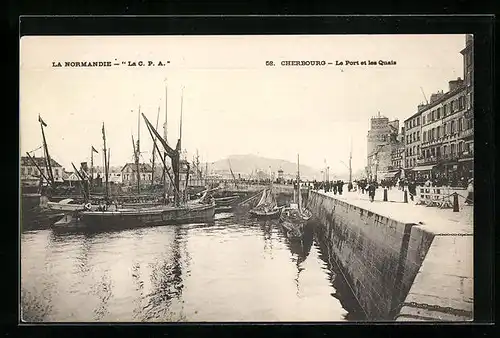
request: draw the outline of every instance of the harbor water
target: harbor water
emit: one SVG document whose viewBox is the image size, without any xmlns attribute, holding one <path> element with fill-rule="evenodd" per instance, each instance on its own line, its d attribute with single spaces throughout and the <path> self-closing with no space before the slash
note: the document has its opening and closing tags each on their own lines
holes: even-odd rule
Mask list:
<svg viewBox="0 0 500 338">
<path fill-rule="evenodd" d="M 199 224 L 153 227 L 111 232 L 87 233 L 58 233 L 49 229 L 28 231 L 21 234 L 21 305 L 22 319 L 27 322 L 147 322 L 316 321 L 328 322 L 337 321 L 363 320 L 363 316 L 337 267 L 332 265 L 328 247 L 320 242 L 314 223 L 308 226 L 302 243 L 290 242 L 278 221 L 258 221 L 229 214 L 217 214 L 215 223 L 210 225 Z"/>
</svg>

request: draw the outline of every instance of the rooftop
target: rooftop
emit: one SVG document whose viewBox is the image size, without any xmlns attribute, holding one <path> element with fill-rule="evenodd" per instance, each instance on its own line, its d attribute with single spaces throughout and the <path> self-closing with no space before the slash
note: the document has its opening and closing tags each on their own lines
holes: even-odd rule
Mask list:
<svg viewBox="0 0 500 338">
<path fill-rule="evenodd" d="M 146 163 L 140 163 L 139 166 L 139 170 L 142 172 L 148 172 L 152 171 L 152 166 Z M 121 170 L 122 172 L 125 168 L 130 167 L 132 170 L 132 172 L 136 172 L 137 171 L 137 167 L 136 163 L 128 163 L 124 165 L 124 166 Z"/>
<path fill-rule="evenodd" d="M 33 166 L 33 163 L 29 157 L 25 156 L 24 155 L 21 159 L 20 165 L 23 166 Z M 45 167 L 45 158 L 43 157 L 32 157 L 32 158 L 39 167 Z M 50 163 L 52 167 L 63 167 L 58 163 L 52 158 L 51 157 L 50 162 Z"/>
</svg>

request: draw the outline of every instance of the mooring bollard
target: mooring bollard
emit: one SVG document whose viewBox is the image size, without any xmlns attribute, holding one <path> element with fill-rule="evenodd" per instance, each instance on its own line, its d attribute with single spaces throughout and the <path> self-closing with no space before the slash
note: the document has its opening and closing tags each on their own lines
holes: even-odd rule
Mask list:
<svg viewBox="0 0 500 338">
<path fill-rule="evenodd" d="M 459 194 L 455 192 L 453 195 L 453 212 L 459 212 L 458 195 Z"/>
<path fill-rule="evenodd" d="M 388 201 L 387 194 L 387 188 L 384 188 L 383 202 L 384 201 Z"/>
<path fill-rule="evenodd" d="M 406 190 L 404 190 L 404 203 L 408 203 L 408 191 Z"/>
</svg>

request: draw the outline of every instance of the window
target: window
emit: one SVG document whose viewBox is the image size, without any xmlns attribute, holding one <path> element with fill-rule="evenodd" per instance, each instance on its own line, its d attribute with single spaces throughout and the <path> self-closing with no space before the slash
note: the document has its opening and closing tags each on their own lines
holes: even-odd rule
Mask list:
<svg viewBox="0 0 500 338">
<path fill-rule="evenodd" d="M 424 126 L 426 122 L 426 118 L 424 114 L 422 117 L 422 123 Z"/>
<path fill-rule="evenodd" d="M 417 117 L 417 126 L 421 125 L 420 124 L 420 119 L 421 118 Z"/>
<path fill-rule="evenodd" d="M 421 146 L 417 145 L 417 154 L 416 152 L 417 155 L 420 154 L 420 147 Z"/>
<path fill-rule="evenodd" d="M 453 114 L 452 102 L 451 102 L 447 105 L 449 105 L 449 109 L 448 107 L 450 115 L 452 112 Z"/>
<path fill-rule="evenodd" d="M 59 171 L 57 168 L 53 171 L 55 172 L 55 176 L 58 177 L 59 175 Z"/>
<path fill-rule="evenodd" d="M 441 108 L 438 108 L 436 112 L 437 114 L 437 119 L 439 119 L 441 114 L 440 110 L 441 112 Z"/>
<path fill-rule="evenodd" d="M 423 142 L 426 142 L 426 138 L 427 134 L 426 136 L 426 131 L 423 131 Z"/>
<path fill-rule="evenodd" d="M 32 174 L 32 168 L 30 167 L 28 167 L 27 171 L 29 176 L 30 175 Z"/>
<path fill-rule="evenodd" d="M 441 136 L 441 128 L 438 126 L 436 129 L 436 138 L 440 138 Z"/>
<path fill-rule="evenodd" d="M 420 139 L 420 131 L 417 131 L 417 141 L 421 140 Z"/>
<path fill-rule="evenodd" d="M 23 167 L 21 169 L 21 174 L 24 175 L 26 174 L 26 169 L 27 168 Z"/>
<path fill-rule="evenodd" d="M 451 134 L 454 134 L 455 132 L 455 122 L 453 119 L 451 122 Z"/>
<path fill-rule="evenodd" d="M 455 153 L 455 144 L 451 144 L 451 155 L 454 155 Z"/>
</svg>

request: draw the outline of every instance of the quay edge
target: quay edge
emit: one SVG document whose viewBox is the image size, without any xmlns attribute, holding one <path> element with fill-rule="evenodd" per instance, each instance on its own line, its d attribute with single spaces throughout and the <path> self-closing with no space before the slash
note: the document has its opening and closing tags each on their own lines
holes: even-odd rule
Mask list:
<svg viewBox="0 0 500 338">
<path fill-rule="evenodd" d="M 318 225 L 321 238 L 330 248 L 331 258 L 342 272 L 360 306 L 365 313 L 367 320 L 398 321 L 461 321 L 472 320 L 472 233 L 452 232 L 445 235 L 414 223 L 390 218 L 345 201 L 311 190 L 308 201 L 308 208 L 313 212 L 313 216 Z"/>
</svg>

